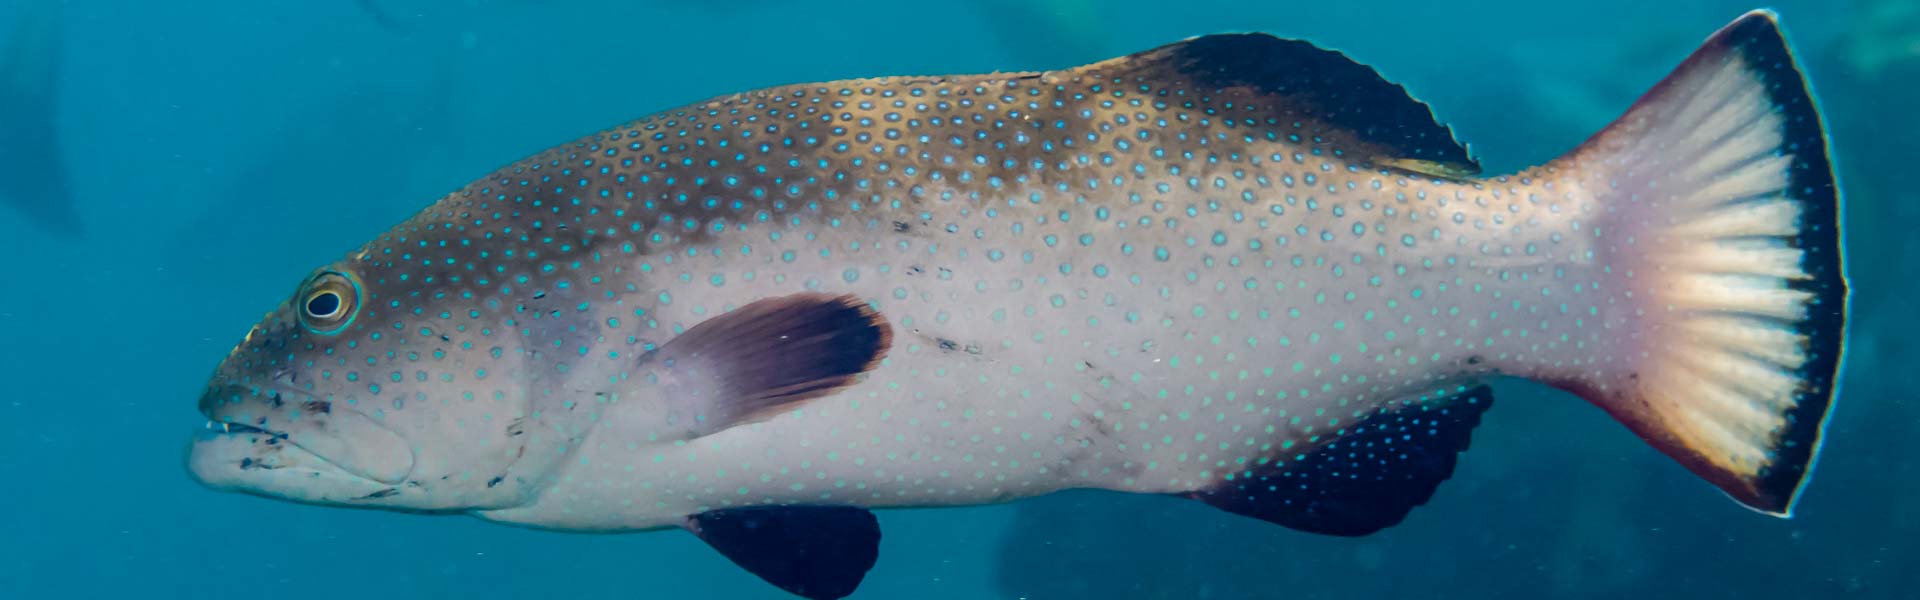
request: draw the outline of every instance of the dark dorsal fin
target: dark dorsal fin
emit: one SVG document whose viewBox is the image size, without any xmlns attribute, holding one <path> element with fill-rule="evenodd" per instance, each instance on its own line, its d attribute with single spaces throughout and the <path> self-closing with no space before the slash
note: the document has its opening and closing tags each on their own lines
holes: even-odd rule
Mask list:
<svg viewBox="0 0 1920 600">
<path fill-rule="evenodd" d="M 1451 389 L 1452 394 L 1428 396 L 1395 403 L 1332 435 L 1332 439 L 1297 452 L 1276 456 L 1264 465 L 1239 473 L 1214 488 L 1193 492 L 1190 496 L 1227 511 L 1308 532 L 1346 536 L 1366 535 L 1398 523 L 1415 507 L 1425 503 L 1452 472 L 1459 452 L 1467 448 L 1470 434 L 1493 399 L 1489 387 Z"/>
<path fill-rule="evenodd" d="M 1268 117 L 1285 126 L 1302 123 L 1302 135 L 1320 135 L 1337 141 L 1341 131 L 1363 146 L 1352 149 L 1346 158 L 1437 175 L 1459 177 L 1479 173 L 1480 167 L 1447 127 L 1437 123 L 1428 105 L 1412 98 L 1401 86 L 1384 80 L 1374 69 L 1357 63 L 1340 52 L 1319 48 L 1306 41 L 1284 39 L 1265 34 L 1218 34 L 1198 37 L 1132 55 L 1089 65 L 1074 71 L 1121 78 L 1121 83 L 1154 86 L 1170 102 L 1181 102 L 1178 93 L 1217 97 L 1211 104 L 1219 107 L 1224 99 L 1245 112 L 1220 110 L 1220 117 Z"/>
<path fill-rule="evenodd" d="M 769 506 L 715 510 L 689 517 L 685 527 L 736 564 L 788 592 L 814 600 L 838 599 L 853 593 L 877 559 L 880 533 L 876 517 L 868 510 L 851 507 Z"/>
<path fill-rule="evenodd" d="M 645 374 L 660 386 L 658 396 L 666 405 L 669 430 L 694 438 L 765 417 L 812 398 L 828 395 L 854 382 L 856 376 L 876 366 L 890 346 L 890 326 L 868 304 L 852 296 L 805 293 L 760 300 L 699 323 L 642 359 L 650 370 Z"/>
</svg>

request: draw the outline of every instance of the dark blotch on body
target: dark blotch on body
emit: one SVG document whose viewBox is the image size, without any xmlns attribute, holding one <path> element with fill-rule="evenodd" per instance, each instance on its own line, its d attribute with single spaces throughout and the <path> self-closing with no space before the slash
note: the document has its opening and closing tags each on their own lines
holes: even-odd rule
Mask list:
<svg viewBox="0 0 1920 600">
<path fill-rule="evenodd" d="M 356 498 L 356 500 L 367 500 L 385 498 L 397 495 L 400 491 L 396 488 L 387 488 Z"/>
</svg>

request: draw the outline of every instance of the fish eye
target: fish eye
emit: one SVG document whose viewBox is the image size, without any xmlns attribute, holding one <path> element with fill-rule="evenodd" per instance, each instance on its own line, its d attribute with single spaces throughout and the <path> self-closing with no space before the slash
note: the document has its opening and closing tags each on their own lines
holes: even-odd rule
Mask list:
<svg viewBox="0 0 1920 600">
<path fill-rule="evenodd" d="M 310 295 L 305 305 L 307 317 L 315 319 L 328 319 L 336 316 L 341 312 L 342 304 L 339 294 L 330 290 L 323 290 Z"/>
<path fill-rule="evenodd" d="M 310 331 L 320 334 L 335 334 L 350 324 L 358 309 L 359 289 L 358 284 L 345 274 L 333 271 L 326 271 L 315 276 L 302 286 L 297 307 L 300 320 Z"/>
</svg>

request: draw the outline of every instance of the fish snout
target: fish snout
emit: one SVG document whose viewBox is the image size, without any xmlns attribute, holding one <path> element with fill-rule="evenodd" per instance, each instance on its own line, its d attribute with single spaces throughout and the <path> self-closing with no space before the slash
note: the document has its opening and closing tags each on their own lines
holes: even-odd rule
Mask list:
<svg viewBox="0 0 1920 600">
<path fill-rule="evenodd" d="M 301 389 L 298 372 L 292 365 L 295 359 L 287 352 L 292 334 L 292 326 L 272 312 L 259 323 L 251 327 L 241 340 L 220 362 L 199 399 L 198 408 L 203 415 L 215 420 L 223 416 L 217 412 L 244 405 L 247 399 L 255 397 L 274 407 L 284 402 L 285 391 Z"/>
</svg>

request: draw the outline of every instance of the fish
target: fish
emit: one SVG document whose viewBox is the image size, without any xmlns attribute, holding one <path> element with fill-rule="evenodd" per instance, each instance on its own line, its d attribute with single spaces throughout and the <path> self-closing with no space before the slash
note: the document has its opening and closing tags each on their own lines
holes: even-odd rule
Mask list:
<svg viewBox="0 0 1920 600">
<path fill-rule="evenodd" d="M 391 12 L 380 4 L 378 0 L 354 0 L 354 6 L 359 12 L 373 22 L 382 30 L 388 33 L 402 33 L 410 31 L 410 27 Z"/>
<path fill-rule="evenodd" d="M 1841 252 L 1840 201 L 1817 103 L 1771 11 L 1752 11 L 1716 32 L 1616 120 L 1559 158 L 1512 174 L 1489 176 L 1425 104 L 1344 53 L 1259 33 L 1205 35 L 1077 68 L 979 75 L 888 77 L 767 87 L 668 110 L 561 145 L 483 176 L 302 279 L 219 363 L 197 402 L 207 421 L 186 456 L 191 475 L 210 488 L 328 506 L 469 515 L 507 525 L 576 532 L 687 531 L 765 582 L 805 599 L 848 596 L 879 559 L 876 509 L 991 504 L 1078 488 L 1190 498 L 1240 517 L 1327 536 L 1365 536 L 1402 522 L 1449 478 L 1493 398 L 1487 382 L 1504 377 L 1542 382 L 1585 399 L 1743 507 L 1788 518 L 1812 473 L 1836 389 L 1848 299 Z"/>
<path fill-rule="evenodd" d="M 63 63 L 64 2 L 56 0 L 33 0 L 18 4 L 12 28 L 0 53 L 0 116 L 0 166 L 0 203 L 11 207 L 15 213 L 47 231 L 65 235 L 77 235 L 82 228 L 57 127 L 61 67 Z"/>
</svg>

